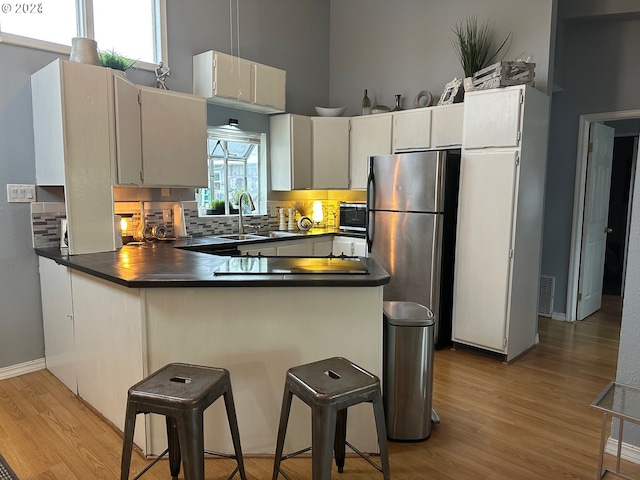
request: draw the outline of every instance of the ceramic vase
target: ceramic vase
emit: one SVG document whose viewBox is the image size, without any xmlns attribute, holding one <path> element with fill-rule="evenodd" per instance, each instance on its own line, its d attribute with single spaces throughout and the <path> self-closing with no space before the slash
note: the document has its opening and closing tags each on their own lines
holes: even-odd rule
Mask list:
<svg viewBox="0 0 640 480">
<path fill-rule="evenodd" d="M 97 49 L 97 42 L 92 39 L 84 37 L 73 37 L 70 56 L 70 61 L 94 65 L 101 65 L 100 62 Z"/>
</svg>

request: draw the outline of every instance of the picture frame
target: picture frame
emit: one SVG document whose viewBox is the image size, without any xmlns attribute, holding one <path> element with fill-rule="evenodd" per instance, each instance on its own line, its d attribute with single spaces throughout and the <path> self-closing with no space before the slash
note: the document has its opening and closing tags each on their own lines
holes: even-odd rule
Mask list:
<svg viewBox="0 0 640 480">
<path fill-rule="evenodd" d="M 455 78 L 446 84 L 443 93 L 438 101 L 438 105 L 447 105 L 460 102 L 462 99 L 463 91 L 461 90 L 462 80 Z"/>
</svg>

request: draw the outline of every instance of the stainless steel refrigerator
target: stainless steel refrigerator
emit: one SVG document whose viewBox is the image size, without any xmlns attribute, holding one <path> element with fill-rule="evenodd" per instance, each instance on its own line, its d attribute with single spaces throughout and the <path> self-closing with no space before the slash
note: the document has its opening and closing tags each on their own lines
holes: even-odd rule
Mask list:
<svg viewBox="0 0 640 480">
<path fill-rule="evenodd" d="M 460 154 L 459 150 L 408 153 L 370 157 L 367 191 L 367 243 L 369 255 L 377 261 L 391 276 L 390 284 L 384 286 L 384 300 L 416 302 L 432 310 L 435 316 L 434 342 L 436 349 L 451 345 L 451 320 L 456 224 Z"/>
</svg>

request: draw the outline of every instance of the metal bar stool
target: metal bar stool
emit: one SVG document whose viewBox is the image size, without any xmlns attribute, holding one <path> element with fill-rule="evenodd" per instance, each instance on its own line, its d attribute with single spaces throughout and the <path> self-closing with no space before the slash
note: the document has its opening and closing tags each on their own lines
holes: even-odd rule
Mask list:
<svg viewBox="0 0 640 480">
<path fill-rule="evenodd" d="M 128 392 L 121 466 L 121 480 L 128 480 L 131 460 L 136 415 L 140 413 L 154 413 L 166 416 L 168 448 L 139 474 L 134 479 L 138 479 L 168 452 L 170 471 L 173 480 L 177 480 L 180 469 L 181 455 L 184 468 L 185 480 L 204 480 L 204 453 L 237 459 L 237 466 L 228 478 L 233 478 L 238 470 L 242 480 L 246 478 L 229 373 L 227 369 L 178 363 L 170 363 L 131 387 Z M 203 411 L 223 394 L 235 455 L 230 455 L 204 450 Z"/>
<path fill-rule="evenodd" d="M 362 457 L 383 474 L 385 480 L 390 480 L 386 430 L 379 378 L 344 358 L 335 357 L 291 368 L 287 371 L 276 448 L 272 480 L 277 480 L 280 473 L 288 480 L 288 476 L 280 469 L 281 461 L 308 451 L 312 449 L 312 480 L 331 480 L 332 454 L 335 451 L 335 460 L 339 472 L 343 472 L 346 446 Z M 346 441 L 347 408 L 363 402 L 371 402 L 373 407 L 382 467 L 378 466 L 365 455 Z M 282 455 L 292 400 L 294 394 L 312 408 L 312 446 L 285 456 Z"/>
</svg>

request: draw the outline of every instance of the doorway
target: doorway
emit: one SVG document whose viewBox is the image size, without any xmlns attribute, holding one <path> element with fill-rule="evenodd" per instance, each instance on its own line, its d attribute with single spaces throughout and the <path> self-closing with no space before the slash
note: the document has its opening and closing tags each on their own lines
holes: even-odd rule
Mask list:
<svg viewBox="0 0 640 480">
<path fill-rule="evenodd" d="M 637 137 L 640 127 L 640 110 L 626 111 L 584 115 L 580 117 L 578 152 L 576 162 L 576 177 L 574 195 L 574 201 L 571 248 L 567 295 L 567 321 L 577 321 L 578 290 L 579 286 L 583 239 L 583 221 L 585 213 L 585 197 L 587 177 L 587 160 L 589 152 L 589 132 L 593 123 L 605 123 L 616 128 L 616 134 L 628 128 L 629 124 L 633 124 L 635 129 L 632 136 Z M 610 270 L 616 270 L 616 276 L 620 278 L 620 296 L 623 292 L 626 261 L 626 247 L 628 235 L 628 227 L 627 222 L 630 214 L 631 190 L 635 176 L 635 165 L 637 161 L 637 140 L 633 140 L 636 147 L 631 159 L 631 171 L 628 176 L 628 187 L 612 183 L 617 196 L 620 190 L 625 190 L 621 195 L 626 195 L 627 208 L 624 212 L 616 211 L 616 219 L 622 215 L 624 219 L 624 236 L 623 247 L 617 242 L 611 246 L 612 251 L 609 255 Z M 615 182 L 620 181 L 617 176 Z"/>
</svg>

